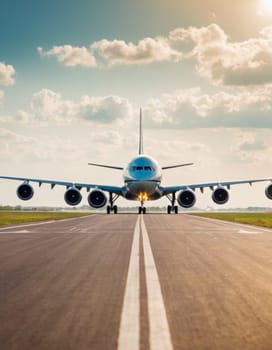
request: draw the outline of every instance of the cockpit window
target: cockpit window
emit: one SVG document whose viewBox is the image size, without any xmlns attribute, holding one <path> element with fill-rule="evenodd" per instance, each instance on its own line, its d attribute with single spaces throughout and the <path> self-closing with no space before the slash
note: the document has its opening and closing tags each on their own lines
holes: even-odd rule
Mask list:
<svg viewBox="0 0 272 350">
<path fill-rule="evenodd" d="M 150 171 L 154 171 L 154 168 L 151 166 L 143 166 L 145 167 L 141 166 L 131 166 L 130 169 L 130 171 L 143 171 L 141 170 Z"/>
</svg>

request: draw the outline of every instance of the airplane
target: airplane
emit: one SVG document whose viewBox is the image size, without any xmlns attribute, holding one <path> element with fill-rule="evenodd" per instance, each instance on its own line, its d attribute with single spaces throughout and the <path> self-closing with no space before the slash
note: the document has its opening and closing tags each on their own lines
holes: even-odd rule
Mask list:
<svg viewBox="0 0 272 350">
<path fill-rule="evenodd" d="M 93 163 L 88 163 L 88 165 L 118 170 L 123 172 L 123 187 L 97 184 L 82 183 L 62 181 L 8 176 L 0 176 L 0 179 L 14 180 L 22 182 L 17 189 L 17 196 L 22 200 L 26 201 L 31 199 L 34 194 L 34 190 L 30 183 L 46 184 L 50 184 L 52 189 L 57 185 L 67 187 L 64 195 L 64 199 L 67 204 L 71 206 L 75 206 L 81 203 L 82 199 L 81 191 L 84 187 L 89 193 L 87 199 L 90 206 L 95 209 L 106 207 L 107 214 L 113 213 L 117 214 L 118 208 L 115 202 L 119 197 L 140 202 L 138 210 L 138 214 L 146 214 L 145 202 L 159 199 L 165 196 L 169 199 L 170 203 L 167 207 L 167 214 L 173 213 L 178 214 L 178 205 L 185 209 L 193 207 L 196 202 L 195 190 L 199 188 L 202 194 L 205 188 L 209 188 L 212 192 L 212 200 L 217 204 L 222 205 L 228 202 L 229 198 L 229 190 L 232 185 L 245 184 L 250 184 L 260 182 L 271 182 L 265 189 L 265 194 L 268 199 L 272 200 L 272 178 L 219 182 L 204 183 L 172 186 L 162 186 L 162 172 L 165 170 L 192 165 L 194 163 L 187 163 L 161 167 L 157 161 L 148 155 L 144 154 L 143 143 L 143 135 L 142 112 L 140 108 L 139 133 L 139 146 L 138 155 L 129 162 L 126 167 L 121 167 L 109 165 Z M 108 197 L 104 193 L 108 192 Z"/>
</svg>

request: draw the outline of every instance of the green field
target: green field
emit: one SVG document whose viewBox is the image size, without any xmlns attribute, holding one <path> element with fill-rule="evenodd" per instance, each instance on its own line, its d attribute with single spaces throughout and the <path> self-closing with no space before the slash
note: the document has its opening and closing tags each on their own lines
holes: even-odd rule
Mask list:
<svg viewBox="0 0 272 350">
<path fill-rule="evenodd" d="M 89 213 L 82 213 L 76 212 L 78 213 L 70 212 L 20 212 L 12 211 L 10 212 L 0 212 L 0 226 L 7 225 L 27 223 L 32 222 L 43 221 L 54 220 L 58 220 L 83 216 L 90 215 Z"/>
<path fill-rule="evenodd" d="M 213 213 L 196 213 L 191 215 L 193 215 L 222 220 L 235 222 L 253 225 L 265 227 L 272 228 L 272 212 L 251 213 L 250 211 L 249 213 L 243 212 L 239 212 L 215 213 L 211 212 Z"/>
</svg>

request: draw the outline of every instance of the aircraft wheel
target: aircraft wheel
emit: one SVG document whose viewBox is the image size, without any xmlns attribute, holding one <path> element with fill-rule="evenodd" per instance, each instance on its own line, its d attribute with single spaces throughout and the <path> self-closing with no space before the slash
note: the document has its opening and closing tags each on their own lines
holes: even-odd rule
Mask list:
<svg viewBox="0 0 272 350">
<path fill-rule="evenodd" d="M 114 214 L 117 214 L 118 212 L 118 208 L 116 204 L 115 206 L 114 204 L 113 209 Z"/>
<path fill-rule="evenodd" d="M 167 207 L 167 213 L 170 214 L 171 214 L 171 210 L 172 208 L 169 204 Z"/>
<path fill-rule="evenodd" d="M 146 207 L 143 207 L 142 210 L 143 214 L 146 214 Z"/>
<path fill-rule="evenodd" d="M 111 208 L 108 204 L 107 209 L 107 214 L 110 214 L 111 210 Z"/>
<path fill-rule="evenodd" d="M 178 214 L 178 206 L 175 206 L 174 209 L 175 214 Z"/>
<path fill-rule="evenodd" d="M 142 207 L 139 207 L 138 210 L 138 214 L 141 214 L 142 212 Z"/>
</svg>

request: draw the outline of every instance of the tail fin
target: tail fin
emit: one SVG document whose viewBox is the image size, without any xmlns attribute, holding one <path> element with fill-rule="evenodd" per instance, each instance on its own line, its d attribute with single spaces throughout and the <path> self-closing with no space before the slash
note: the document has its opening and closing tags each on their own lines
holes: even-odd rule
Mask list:
<svg viewBox="0 0 272 350">
<path fill-rule="evenodd" d="M 140 107 L 140 111 L 139 126 L 139 155 L 140 155 L 144 153 L 143 150 L 143 133 L 142 116 L 142 110 Z"/>
</svg>

